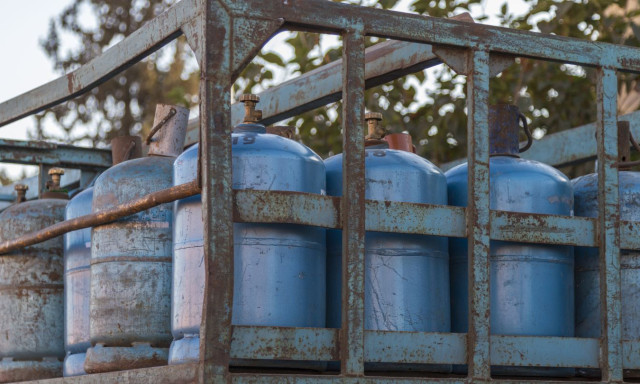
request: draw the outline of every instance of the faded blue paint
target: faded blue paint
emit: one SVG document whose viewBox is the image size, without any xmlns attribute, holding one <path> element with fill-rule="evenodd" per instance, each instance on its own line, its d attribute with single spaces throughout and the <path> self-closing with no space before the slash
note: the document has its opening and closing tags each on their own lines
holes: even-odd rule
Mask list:
<svg viewBox="0 0 640 384">
<path fill-rule="evenodd" d="M 599 248 L 575 247 L 576 260 L 575 264 L 576 292 L 576 337 L 584 337 L 599 338 L 601 334 L 600 273 Z M 640 340 L 640 261 L 637 251 L 622 250 L 621 255 L 620 269 L 621 285 L 621 301 L 622 341 L 628 341 Z M 640 221 L 640 172 L 622 171 L 619 174 L 620 220 L 635 221 Z M 594 173 L 573 180 L 575 201 L 575 216 L 598 217 L 598 175 Z"/>
<path fill-rule="evenodd" d="M 90 264 L 91 260 L 91 228 L 86 228 L 81 230 L 70 232 L 64 235 L 64 279 L 65 347 L 66 355 L 63 367 L 64 376 L 76 376 L 86 374 L 84 370 L 84 363 L 87 349 L 91 346 L 89 331 Z M 81 192 L 72 198 L 67 205 L 65 212 L 65 221 L 92 213 L 93 186 Z"/>
<path fill-rule="evenodd" d="M 571 246 L 560 246 L 491 241 L 490 250 L 490 307 L 491 333 L 499 335 L 557 336 L 574 337 L 574 321 L 573 252 Z M 571 216 L 573 207 L 573 190 L 567 177 L 560 172 L 544 164 L 517 157 L 517 125 L 510 136 L 515 142 L 516 152 L 491 157 L 489 162 L 490 176 L 490 209 L 505 211 L 550 214 Z M 466 240 L 450 239 L 451 268 L 452 332 L 466 332 L 468 324 L 468 250 Z M 466 206 L 468 195 L 467 187 L 468 177 L 466 163 L 449 170 L 446 174 L 448 186 L 449 204 L 457 206 Z M 570 375 L 572 370 L 546 371 L 526 368 L 500 369 L 494 368 L 493 373 L 536 375 Z M 492 135 L 490 143 L 491 148 L 498 139 Z M 490 133 L 497 130 L 495 126 L 491 126 Z"/>
<path fill-rule="evenodd" d="M 446 238 L 410 234 L 367 232 L 365 240 L 365 258 L 364 327 L 368 330 L 435 332 L 450 332 L 448 281 L 448 258 Z M 446 204 L 446 183 L 443 173 L 430 162 L 412 153 L 389 149 L 385 143 L 374 147 L 370 146 L 365 149 L 365 198 L 373 200 L 438 204 Z M 341 307 L 342 231 L 329 229 L 327 236 L 327 327 L 337 328 L 341 327 Z M 334 196 L 342 196 L 342 153 L 326 160 L 327 174 L 327 194 Z"/>
<path fill-rule="evenodd" d="M 62 367 L 61 360 L 64 356 L 63 283 L 63 245 L 61 236 L 48 241 L 0 256 L 0 323 L 2 330 L 0 341 L 0 382 L 8 382 L 57 377 L 62 376 Z M 23 235 L 49 226 L 63 220 L 67 200 L 46 198 L 12 205 L 0 214 L 0 241 L 11 240 Z"/>
<path fill-rule="evenodd" d="M 158 349 L 159 356 L 166 355 L 171 340 L 170 329 L 170 316 L 172 220 L 172 204 L 163 204 L 112 223 L 94 228 L 92 232 L 90 307 L 90 336 L 92 345 L 101 344 L 107 346 L 96 351 L 101 360 L 108 360 L 115 366 L 121 364 L 118 360 L 118 349 L 131 348 L 132 343 L 149 343 Z M 149 193 L 171 187 L 174 157 L 151 156 L 123 162 L 110 168 L 100 175 L 95 183 L 92 212 L 96 213 L 133 200 Z M 113 368 L 94 368 L 93 372 L 85 365 L 88 373 L 113 370 Z M 92 364 L 88 352 L 87 363 Z"/>
<path fill-rule="evenodd" d="M 234 285 L 233 324 L 290 327 L 325 327 L 325 229 L 321 228 L 287 224 L 234 224 Z M 306 192 L 325 195 L 325 170 L 321 158 L 308 148 L 290 139 L 266 133 L 265 127 L 257 124 L 242 124 L 235 127 L 232 135 L 233 165 L 233 188 L 238 189 Z M 170 352 L 170 364 L 197 361 L 204 289 L 204 258 L 201 195 L 175 202 L 174 259 L 172 310 L 172 330 L 174 338 Z M 196 179 L 198 144 L 185 151 L 175 162 L 174 184 L 179 185 Z"/>
</svg>

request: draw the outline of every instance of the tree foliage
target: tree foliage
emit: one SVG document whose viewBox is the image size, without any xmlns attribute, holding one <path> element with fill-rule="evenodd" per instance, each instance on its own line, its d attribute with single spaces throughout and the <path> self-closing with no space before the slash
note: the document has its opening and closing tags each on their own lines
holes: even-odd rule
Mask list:
<svg viewBox="0 0 640 384">
<path fill-rule="evenodd" d="M 71 141 L 86 137 L 94 141 L 103 141 L 117 134 L 144 131 L 151 125 L 154 107 L 157 102 L 169 102 L 192 106 L 197 102 L 197 73 L 188 67 L 185 40 L 178 40 L 164 69 L 157 62 L 157 56 L 136 65 L 84 96 L 62 107 L 54 109 L 53 113 Z M 420 154 L 440 164 L 462 157 L 466 154 L 465 76 L 459 75 L 445 65 L 436 69 L 419 72 L 366 91 L 366 108 L 384 113 L 384 125 L 392 132 L 408 131 L 412 136 Z M 593 70 L 570 65 L 521 58 L 491 81 L 490 102 L 495 103 L 512 103 L 518 105 L 528 118 L 537 137 L 594 121 L 596 117 L 595 79 Z M 42 45 L 58 70 L 68 71 L 85 62 L 165 9 L 170 1 L 105 0 L 73 0 L 72 4 L 52 22 L 49 35 Z M 587 1 L 525 0 L 529 11 L 522 15 L 509 9 L 505 0 L 498 16 L 501 25 L 522 30 L 533 30 L 565 36 L 636 46 L 640 43 L 638 0 L 615 1 L 611 0 Z M 285 44 L 294 54 L 288 55 L 272 50 L 264 50 L 247 66 L 234 86 L 234 94 L 259 91 L 273 85 L 276 77 L 283 74 L 298 76 L 341 58 L 340 42 L 314 33 L 294 32 L 287 34 Z M 324 157 L 342 150 L 340 130 L 341 106 L 339 102 L 294 117 L 288 123 L 295 125 L 302 140 Z M 445 17 L 482 8 L 485 3 L 480 0 L 413 0 L 410 4 L 410 11 L 425 15 Z M 640 107 L 640 89 L 634 76 L 620 75 L 619 111 L 625 114 Z M 388 9 L 397 5 L 400 0 L 343 0 L 350 3 Z M 73 34 L 81 43 L 77 49 L 62 52 L 59 36 L 61 32 Z M 98 28 L 87 28 L 80 23 L 80 6 L 86 6 L 98 20 Z M 98 129 L 83 136 L 74 135 L 75 126 L 94 122 Z M 477 22 L 484 22 L 487 16 L 475 13 Z M 381 39 L 367 38 L 366 45 L 378 43 Z"/>
<path fill-rule="evenodd" d="M 46 133 L 39 123 L 36 127 L 36 137 L 41 138 L 52 138 L 68 142 L 90 141 L 94 144 L 108 142 L 112 137 L 129 134 L 146 134 L 151 127 L 156 103 L 169 103 L 190 107 L 197 104 L 199 74 L 196 68 L 190 68 L 188 64 L 191 52 L 184 38 L 180 39 L 84 95 L 50 111 L 62 130 L 62 136 Z M 70 5 L 51 21 L 48 35 L 40 44 L 53 63 L 55 70 L 66 73 L 91 60 L 109 47 L 138 29 L 146 22 L 161 13 L 174 1 L 166 0 L 155 1 L 145 0 L 73 0 Z M 71 48 L 65 49 L 63 36 L 69 36 L 77 44 Z M 86 19 L 95 19 L 95 26 L 88 24 Z"/>
</svg>

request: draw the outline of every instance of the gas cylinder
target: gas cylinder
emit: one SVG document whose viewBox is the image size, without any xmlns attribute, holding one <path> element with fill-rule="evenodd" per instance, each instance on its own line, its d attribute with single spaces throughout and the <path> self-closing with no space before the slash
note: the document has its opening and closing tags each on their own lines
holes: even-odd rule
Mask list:
<svg viewBox="0 0 640 384">
<path fill-rule="evenodd" d="M 64 356 L 63 319 L 63 241 L 61 236 L 56 238 L 12 252 L 0 256 L 0 322 L 2 329 L 0 340 L 0 382 L 24 381 L 58 377 L 62 375 L 62 360 Z M 17 196 L 16 203 L 0 213 L 0 242 L 12 240 L 29 233 L 39 230 L 63 220 L 65 207 L 67 203 L 67 193 L 60 188 L 60 178 L 64 171 L 58 168 L 52 168 L 49 172 L 53 179 L 47 183 L 48 191 L 42 194 L 39 200 L 25 201 L 27 185 L 16 185 Z"/>
<path fill-rule="evenodd" d="M 564 246 L 490 241 L 490 287 L 491 333 L 502 335 L 554 336 L 574 337 L 574 263 L 572 246 Z M 526 119 L 514 105 L 498 105 L 489 107 L 490 172 L 490 209 L 515 212 L 563 215 L 571 216 L 573 208 L 573 192 L 571 184 L 567 177 L 559 171 L 545 164 L 520 158 L 519 153 L 531 146 L 532 140 L 526 124 Z M 468 324 L 468 264 L 467 239 L 450 239 L 451 272 L 452 332 L 466 332 Z M 467 164 L 464 163 L 446 172 L 450 205 L 467 206 Z M 491 374 L 562 376 L 573 374 L 573 370 L 562 368 L 494 367 Z M 520 149 L 518 137 L 519 121 L 523 123 L 529 142 L 525 148 Z"/>
<path fill-rule="evenodd" d="M 172 204 L 164 204 L 92 229 L 90 280 L 90 339 L 92 347 L 88 349 L 84 366 L 86 373 L 94 373 L 162 365 L 167 363 L 169 345 L 171 341 L 170 316 L 172 237 Z M 101 174 L 95 182 L 92 209 L 92 213 L 98 213 L 149 194 L 172 186 L 173 163 L 183 147 L 189 111 L 185 108 L 168 105 L 159 105 L 156 109 L 154 127 L 146 141 L 149 146 L 147 157 L 125 161 L 110 168 Z"/>
<path fill-rule="evenodd" d="M 325 232 L 324 228 L 287 224 L 235 223 L 234 228 L 234 287 L 232 323 L 238 325 L 297 327 L 325 327 Z M 257 123 L 261 117 L 255 106 L 259 99 L 256 95 L 242 95 L 241 99 L 245 104 L 246 115 L 243 123 L 235 127 L 232 134 L 232 167 L 233 189 L 241 189 L 302 192 L 325 195 L 325 169 L 321 158 L 306 146 L 284 137 L 268 133 L 263 125 Z M 172 300 L 172 329 L 174 338 L 170 353 L 170 365 L 198 360 L 199 330 L 201 322 L 205 280 L 201 199 L 199 195 L 175 202 L 173 291 Z M 197 177 L 198 144 L 184 152 L 176 161 L 174 168 L 174 185 L 190 182 Z M 299 367 L 293 362 L 269 362 L 273 366 Z M 249 363 L 233 361 L 234 365 L 246 365 Z"/>
<path fill-rule="evenodd" d="M 600 273 L 598 248 L 582 247 L 575 247 L 576 337 L 599 338 L 601 330 L 600 325 L 601 308 L 600 303 Z M 620 250 L 621 302 L 622 341 L 638 341 L 640 337 L 640 260 L 638 251 Z M 636 150 L 640 149 L 629 131 L 629 122 L 621 121 L 618 124 L 619 148 L 618 146 L 619 192 L 620 219 L 627 221 L 640 221 L 640 172 L 629 170 L 638 162 L 630 162 L 630 143 L 634 143 Z M 592 173 L 573 180 L 576 216 L 591 217 L 598 217 L 598 173 Z M 636 370 L 625 370 L 624 377 L 640 377 L 640 372 Z M 598 375 L 597 370 L 580 369 L 579 373 L 589 376 Z"/>
<path fill-rule="evenodd" d="M 367 231 L 365 237 L 365 325 L 366 330 L 428 332 L 450 332 L 449 267 L 447 239 L 431 236 L 395 233 L 384 233 Z M 409 136 L 401 134 L 393 140 L 383 141 L 384 131 L 378 122 L 383 118 L 380 113 L 371 112 L 365 115 L 369 132 L 365 145 L 365 199 L 401 202 L 439 204 L 445 205 L 447 201 L 446 182 L 443 172 L 425 159 L 413 153 L 413 147 Z M 342 230 L 329 230 L 327 237 L 327 326 L 338 329 L 341 325 L 341 290 Z M 342 153 L 325 160 L 327 179 L 327 194 L 334 196 L 342 196 Z M 427 367 L 367 364 L 366 369 L 406 369 L 449 370 L 449 366 Z M 405 150 L 390 149 L 391 145 Z"/>
<path fill-rule="evenodd" d="M 63 367 L 63 376 L 76 376 L 85 374 L 84 365 L 87 350 L 90 346 L 89 313 L 90 279 L 91 245 L 91 228 L 84 229 L 70 232 L 64 235 L 64 279 L 65 347 L 66 355 Z M 141 147 L 140 137 L 124 136 L 112 139 L 112 156 L 114 165 L 127 159 L 140 157 Z M 93 186 L 92 186 L 75 195 L 67 205 L 65 212 L 65 221 L 92 213 Z"/>
</svg>

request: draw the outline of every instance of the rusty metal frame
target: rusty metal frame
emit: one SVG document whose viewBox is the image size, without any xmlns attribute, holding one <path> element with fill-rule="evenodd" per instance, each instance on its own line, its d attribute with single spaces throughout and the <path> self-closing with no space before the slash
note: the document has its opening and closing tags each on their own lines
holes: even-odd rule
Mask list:
<svg viewBox="0 0 640 384">
<path fill-rule="evenodd" d="M 500 381 L 490 377 L 490 364 L 601 367 L 604 382 L 622 382 L 623 368 L 640 368 L 639 342 L 622 342 L 620 328 L 620 298 L 619 247 L 640 248 L 640 240 L 633 238 L 640 224 L 620 222 L 617 189 L 616 71 L 640 72 L 640 50 L 633 48 L 341 4 L 319 0 L 183 0 L 98 57 L 64 77 L 0 104 L 0 126 L 80 95 L 184 33 L 197 56 L 201 69 L 200 139 L 202 146 L 203 215 L 205 219 L 206 282 L 200 363 L 41 382 L 179 382 L 190 381 L 230 383 L 325 383 L 335 382 L 408 383 L 427 382 L 450 383 Z M 229 86 L 270 37 L 282 29 L 340 34 L 344 41 L 342 71 L 344 166 L 343 199 L 278 192 L 232 191 L 230 128 L 233 121 Z M 597 68 L 598 119 L 596 123 L 599 182 L 599 219 L 576 218 L 489 211 L 487 104 L 490 76 L 495 74 L 495 67 L 516 56 L 571 63 Z M 364 197 L 363 93 L 366 83 L 364 37 L 368 35 L 436 46 L 447 64 L 468 76 L 469 207 L 465 208 L 366 201 Z M 233 221 L 308 223 L 343 229 L 343 324 L 341 330 L 252 327 L 231 327 L 233 281 Z M 489 242 L 490 238 L 560 244 L 593 245 L 600 246 L 603 314 L 601 339 L 501 336 L 489 335 Z M 468 334 L 404 333 L 365 331 L 363 317 L 364 232 L 371 229 L 465 237 L 469 238 L 470 321 Z M 340 376 L 230 373 L 230 358 L 342 360 Z M 468 378 L 400 378 L 364 376 L 364 361 L 469 364 Z M 259 209 L 255 201 L 267 202 L 269 209 Z M 254 337 L 263 348 L 249 348 Z M 318 212 L 324 212 L 322 219 L 311 221 Z M 287 114 L 298 111 L 294 102 Z M 388 217 L 397 219 L 376 221 L 371 219 Z M 390 211 L 408 214 L 386 216 Z"/>
</svg>

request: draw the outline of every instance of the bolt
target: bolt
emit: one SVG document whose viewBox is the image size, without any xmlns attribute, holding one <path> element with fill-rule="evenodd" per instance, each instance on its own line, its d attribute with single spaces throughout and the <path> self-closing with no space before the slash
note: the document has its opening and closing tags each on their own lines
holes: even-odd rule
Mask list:
<svg viewBox="0 0 640 384">
<path fill-rule="evenodd" d="M 386 131 L 380 124 L 383 118 L 382 114 L 378 112 L 369 112 L 365 114 L 365 121 L 367 122 L 368 130 L 368 134 L 366 137 L 367 140 L 380 140 L 386 135 Z"/>
<path fill-rule="evenodd" d="M 260 100 L 260 96 L 253 94 L 244 94 L 239 97 L 239 101 L 244 103 L 245 107 L 245 115 L 243 121 L 245 123 L 256 123 L 262 119 L 262 111 L 255 109 L 256 105 Z"/>
</svg>

